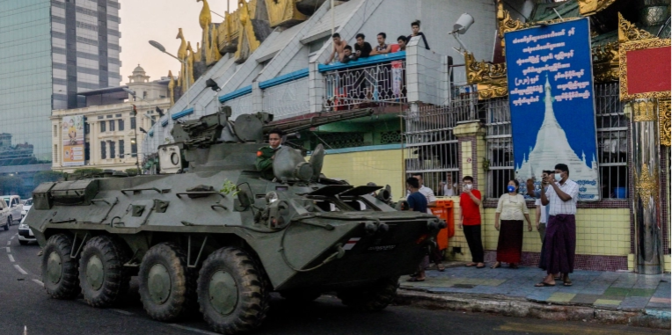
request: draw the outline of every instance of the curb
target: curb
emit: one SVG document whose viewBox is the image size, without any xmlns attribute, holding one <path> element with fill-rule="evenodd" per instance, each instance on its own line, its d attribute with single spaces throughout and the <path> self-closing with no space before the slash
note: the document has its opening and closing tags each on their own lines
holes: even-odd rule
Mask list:
<svg viewBox="0 0 672 335">
<path fill-rule="evenodd" d="M 522 298 L 513 298 L 505 296 L 466 294 L 438 294 L 409 290 L 399 288 L 394 302 L 399 305 L 409 305 L 421 308 L 471 312 L 491 313 L 515 317 L 529 317 L 559 321 L 589 321 L 612 324 L 624 324 L 633 326 L 653 328 L 670 329 L 670 311 L 656 310 L 620 310 L 599 308 L 590 306 L 563 305 L 535 302 Z"/>
</svg>

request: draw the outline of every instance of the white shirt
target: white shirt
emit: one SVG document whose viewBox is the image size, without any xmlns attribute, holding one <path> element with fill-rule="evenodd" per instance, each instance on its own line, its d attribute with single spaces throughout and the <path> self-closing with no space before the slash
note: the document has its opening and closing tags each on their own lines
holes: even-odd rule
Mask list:
<svg viewBox="0 0 672 335">
<path fill-rule="evenodd" d="M 567 179 L 564 184 L 556 183 L 559 187 L 561 191 L 567 194 L 571 197 L 571 200 L 565 202 L 558 196 L 553 187 L 547 187 L 546 196 L 549 201 L 550 208 L 549 212 L 550 216 L 564 214 L 571 215 L 575 215 L 577 210 L 577 203 L 579 191 L 579 185 L 570 179 Z"/>
<path fill-rule="evenodd" d="M 443 195 L 446 196 L 455 196 L 456 194 L 455 189 L 456 191 L 457 185 L 458 184 L 454 183 L 452 188 L 449 189 L 447 184 L 446 183 L 443 187 Z"/>
<path fill-rule="evenodd" d="M 539 206 L 540 208 L 540 223 L 547 223 L 546 220 L 546 206 L 545 206 L 541 203 L 541 199 L 536 199 L 535 202 L 535 206 Z"/>
<path fill-rule="evenodd" d="M 428 204 L 428 206 L 431 202 L 435 202 L 437 200 L 432 189 L 427 187 L 423 185 L 419 190 L 419 192 L 425 196 Z M 432 214 L 431 208 L 427 207 L 427 212 L 428 214 Z"/>
</svg>

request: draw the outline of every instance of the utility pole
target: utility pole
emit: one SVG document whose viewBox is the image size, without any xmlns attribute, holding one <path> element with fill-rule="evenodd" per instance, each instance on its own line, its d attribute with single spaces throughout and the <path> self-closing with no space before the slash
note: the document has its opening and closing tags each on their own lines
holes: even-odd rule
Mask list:
<svg viewBox="0 0 672 335">
<path fill-rule="evenodd" d="M 140 175 L 141 173 L 139 162 L 139 157 L 137 141 L 137 131 L 138 123 L 137 114 L 137 110 L 135 105 L 132 105 L 132 113 L 131 113 L 136 119 L 134 130 L 134 139 L 132 140 L 132 144 L 135 145 L 136 150 L 135 154 L 136 158 L 136 162 L 137 174 Z"/>
</svg>

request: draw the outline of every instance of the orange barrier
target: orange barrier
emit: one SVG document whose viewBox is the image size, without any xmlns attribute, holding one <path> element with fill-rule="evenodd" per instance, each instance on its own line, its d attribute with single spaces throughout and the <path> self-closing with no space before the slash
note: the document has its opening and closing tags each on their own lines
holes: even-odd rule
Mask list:
<svg viewBox="0 0 672 335">
<path fill-rule="evenodd" d="M 444 199 L 440 199 L 436 201 L 436 206 L 430 208 L 433 214 L 446 222 L 447 227 L 439 231 L 437 238 L 437 242 L 439 250 L 444 250 L 448 248 L 448 244 L 449 238 L 454 236 L 455 231 L 454 222 L 454 211 L 453 213 L 454 202 L 451 200 Z"/>
</svg>

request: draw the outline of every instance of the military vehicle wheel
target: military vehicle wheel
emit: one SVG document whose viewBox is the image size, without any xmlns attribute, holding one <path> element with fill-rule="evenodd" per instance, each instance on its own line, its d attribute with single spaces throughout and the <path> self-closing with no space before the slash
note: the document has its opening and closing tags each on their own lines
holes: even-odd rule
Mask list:
<svg viewBox="0 0 672 335">
<path fill-rule="evenodd" d="M 79 293 L 78 276 L 78 264 L 77 260 L 70 257 L 70 253 L 72 248 L 72 241 L 70 237 L 64 234 L 56 234 L 49 238 L 43 250 L 41 267 L 42 279 L 45 288 L 49 296 L 56 299 L 73 299 L 77 297 Z"/>
<path fill-rule="evenodd" d="M 393 300 L 396 294 L 397 289 L 399 285 L 398 283 L 399 277 L 394 277 L 392 278 L 385 278 L 378 281 L 374 284 L 363 288 L 354 289 L 350 289 L 338 292 L 338 297 L 345 305 L 356 309 L 362 311 L 370 312 L 379 311 L 387 307 Z"/>
<path fill-rule="evenodd" d="M 259 326 L 265 318 L 270 298 L 263 270 L 245 251 L 232 247 L 225 247 L 214 252 L 205 260 L 199 274 L 197 290 L 198 294 L 198 301 L 205 320 L 215 331 L 225 334 L 235 334 L 251 330 Z"/>
<path fill-rule="evenodd" d="M 123 250 L 124 246 L 118 245 L 112 237 L 103 235 L 92 238 L 88 240 L 83 248 L 80 259 L 79 264 L 80 271 L 79 276 L 80 285 L 85 301 L 90 305 L 96 307 L 109 307 L 121 296 L 126 293 L 130 278 L 127 274 L 128 272 L 123 265 L 128 259 L 128 255 Z"/>
<path fill-rule="evenodd" d="M 195 305 L 195 294 L 191 293 L 189 288 L 194 286 L 188 282 L 195 281 L 195 276 L 188 275 L 185 252 L 179 247 L 171 243 L 161 243 L 150 248 L 144 256 L 139 269 L 139 291 L 144 309 L 153 319 L 161 321 L 169 321 L 174 320 L 188 313 L 189 307 Z"/>
<path fill-rule="evenodd" d="M 320 291 L 304 290 L 292 290 L 288 291 L 283 291 L 279 293 L 282 297 L 290 302 L 297 303 L 308 303 L 314 301 L 322 295 Z"/>
</svg>

